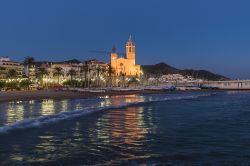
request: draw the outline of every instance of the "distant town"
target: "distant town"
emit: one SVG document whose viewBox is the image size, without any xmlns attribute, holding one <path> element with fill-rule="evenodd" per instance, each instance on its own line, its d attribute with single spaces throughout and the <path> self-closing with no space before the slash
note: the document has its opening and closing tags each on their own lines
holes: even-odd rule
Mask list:
<svg viewBox="0 0 250 166">
<path fill-rule="evenodd" d="M 142 87 L 148 87 L 148 89 L 162 89 L 162 87 L 169 89 L 175 88 L 184 89 L 216 88 L 227 89 L 250 89 L 250 82 L 246 80 L 241 81 L 237 80 L 230 80 L 229 78 L 203 70 L 178 70 L 166 64 L 162 63 L 155 65 L 149 65 L 139 66 L 136 62 L 135 44 L 130 36 L 126 44 L 126 53 L 122 56 L 117 53 L 115 48 L 110 52 L 99 52 L 102 53 L 109 54 L 110 58 L 110 62 L 106 63 L 95 59 L 81 61 L 74 59 L 60 62 L 38 61 L 33 57 L 27 56 L 22 63 L 17 62 L 8 57 L 0 57 L 0 90 L 32 90 L 52 88 L 72 87 L 77 88 L 77 87 L 84 88 L 97 88 L 118 87 L 122 88 L 131 87 L 135 88 Z"/>
</svg>

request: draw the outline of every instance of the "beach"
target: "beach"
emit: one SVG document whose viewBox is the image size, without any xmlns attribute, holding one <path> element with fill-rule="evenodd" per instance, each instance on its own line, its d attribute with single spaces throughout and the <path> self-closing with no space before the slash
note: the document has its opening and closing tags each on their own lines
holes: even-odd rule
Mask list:
<svg viewBox="0 0 250 166">
<path fill-rule="evenodd" d="M 58 100 L 63 99 L 67 99 L 86 98 L 104 96 L 124 95 L 141 94 L 152 94 L 165 93 L 167 92 L 161 91 L 151 91 L 147 90 L 135 91 L 124 91 L 120 92 L 116 91 L 102 92 L 104 93 L 98 92 L 81 92 L 71 91 L 51 90 L 41 90 L 37 91 L 4 91 L 0 92 L 0 102 L 18 101 L 33 100 L 52 99 Z"/>
</svg>

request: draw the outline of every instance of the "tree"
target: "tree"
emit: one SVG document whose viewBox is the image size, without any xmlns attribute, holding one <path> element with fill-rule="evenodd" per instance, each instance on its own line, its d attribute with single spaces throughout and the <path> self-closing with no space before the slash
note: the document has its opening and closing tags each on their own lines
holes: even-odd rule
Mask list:
<svg viewBox="0 0 250 166">
<path fill-rule="evenodd" d="M 116 77 L 116 72 L 114 68 L 110 66 L 112 65 L 110 63 L 109 66 L 107 70 L 108 74 L 108 84 L 106 85 L 113 86 L 112 78 L 112 74 L 113 75 Z M 115 78 L 115 79 L 116 79 L 116 78 Z"/>
<path fill-rule="evenodd" d="M 80 72 L 83 73 L 84 71 L 84 85 L 85 89 L 87 86 L 88 88 L 91 82 L 90 78 L 90 74 L 92 69 L 90 65 L 90 61 L 85 61 L 84 65 L 82 67 Z"/>
<path fill-rule="evenodd" d="M 129 85 L 135 85 L 136 86 L 139 82 L 137 78 L 138 77 L 132 77 L 128 82 Z"/>
<path fill-rule="evenodd" d="M 40 79 L 41 84 L 43 87 L 43 82 L 44 84 L 43 79 L 45 75 L 48 75 L 48 71 L 44 68 L 40 68 L 39 67 L 38 72 L 37 74 Z"/>
<path fill-rule="evenodd" d="M 12 82 L 7 82 L 6 85 L 7 89 L 11 89 L 12 92 L 13 90 L 14 89 L 18 89 L 18 85 L 17 81 L 10 81 Z"/>
<path fill-rule="evenodd" d="M 54 71 L 53 75 L 56 76 L 57 76 L 58 80 L 58 86 L 60 83 L 60 76 L 64 74 L 63 71 L 64 70 L 60 67 L 56 66 L 54 69 Z"/>
<path fill-rule="evenodd" d="M 67 86 L 72 86 L 76 87 L 80 86 L 81 82 L 76 80 L 71 80 L 73 81 L 70 80 L 68 80 L 62 83 L 64 84 L 62 85 Z"/>
<path fill-rule="evenodd" d="M 70 75 L 70 82 L 72 83 L 73 78 L 76 74 L 76 71 L 74 69 L 70 69 L 67 74 L 69 77 Z M 71 86 L 72 86 L 72 85 L 71 84 Z"/>
<path fill-rule="evenodd" d="M 87 82 L 89 68 L 89 62 L 87 61 L 86 60 L 82 70 L 84 71 L 84 86 L 86 89 L 87 85 L 88 80 Z"/>
<path fill-rule="evenodd" d="M 15 69 L 10 69 L 7 74 L 7 78 L 13 79 L 17 78 L 18 73 L 17 72 Z"/>
<path fill-rule="evenodd" d="M 7 78 L 11 79 L 11 81 L 6 83 L 6 87 L 12 90 L 17 88 L 17 81 L 13 79 L 16 79 L 18 74 L 16 70 L 14 69 L 10 69 L 7 74 Z"/>
<path fill-rule="evenodd" d="M 27 75 L 29 82 L 30 80 L 30 69 L 35 63 L 35 59 L 33 57 L 27 56 L 24 61 L 24 64 L 27 65 Z"/>
<path fill-rule="evenodd" d="M 86 81 L 84 77 L 86 77 L 85 76 L 85 72 L 83 71 L 85 71 L 84 66 L 81 66 L 80 71 L 80 75 L 82 77 L 82 81 L 81 80 L 82 84 L 82 87 L 86 86 L 85 85 L 84 81 L 85 82 Z M 84 76 L 83 78 L 82 75 L 83 77 L 83 75 L 84 72 Z"/>
<path fill-rule="evenodd" d="M 102 66 L 97 65 L 96 68 L 96 86 L 99 86 L 100 84 L 100 73 L 102 68 L 100 67 Z"/>
<path fill-rule="evenodd" d="M 100 70 L 100 74 L 102 77 L 104 79 L 106 75 L 107 71 L 106 67 L 101 67 Z M 99 81 L 99 86 L 101 86 L 101 78 Z"/>
<path fill-rule="evenodd" d="M 6 82 L 4 81 L 0 81 L 0 91 L 6 86 Z"/>
<path fill-rule="evenodd" d="M 30 81 L 26 79 L 27 80 L 24 80 L 20 81 L 19 85 L 21 89 L 28 89 L 30 84 Z"/>
</svg>

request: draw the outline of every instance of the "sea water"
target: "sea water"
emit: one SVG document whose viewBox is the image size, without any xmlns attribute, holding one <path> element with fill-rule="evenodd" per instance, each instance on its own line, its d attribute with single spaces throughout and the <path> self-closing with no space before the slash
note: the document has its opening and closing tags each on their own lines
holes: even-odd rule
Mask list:
<svg viewBox="0 0 250 166">
<path fill-rule="evenodd" d="M 246 92 L 187 92 L 183 93 L 153 94 L 147 95 L 105 96 L 98 98 L 62 100 L 21 101 L 0 103 L 0 165 L 137 165 L 141 164 L 152 165 L 201 165 L 205 164 L 216 165 L 229 165 L 250 164 L 250 122 L 250 93 Z"/>
</svg>

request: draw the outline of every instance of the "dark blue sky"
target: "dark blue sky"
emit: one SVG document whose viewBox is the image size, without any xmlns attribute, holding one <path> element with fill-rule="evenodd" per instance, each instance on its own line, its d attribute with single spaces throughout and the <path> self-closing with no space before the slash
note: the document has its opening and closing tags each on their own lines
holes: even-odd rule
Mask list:
<svg viewBox="0 0 250 166">
<path fill-rule="evenodd" d="M 88 50 L 110 50 L 115 44 L 119 52 L 125 52 L 124 45 L 131 33 L 137 45 L 137 62 L 140 64 L 154 64 L 162 61 L 179 68 L 186 68 L 205 69 L 234 78 L 250 78 L 250 12 L 249 8 L 250 4 L 250 0 L 133 0 L 47 0 L 9 0 L 0 2 L 0 56 L 8 56 L 15 60 L 22 61 L 25 56 L 32 56 L 39 60 L 63 60 L 75 58 L 80 59 L 96 58 L 104 60 L 109 60 L 102 55 L 89 53 Z"/>
</svg>

